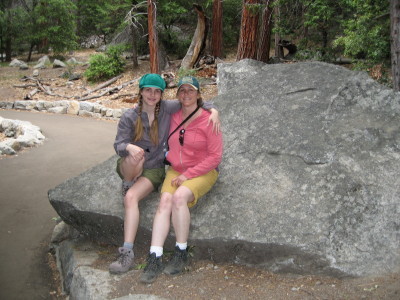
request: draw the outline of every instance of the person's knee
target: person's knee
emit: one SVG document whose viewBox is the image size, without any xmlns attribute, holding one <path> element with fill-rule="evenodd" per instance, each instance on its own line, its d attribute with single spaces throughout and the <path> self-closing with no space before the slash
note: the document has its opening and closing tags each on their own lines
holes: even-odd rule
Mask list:
<svg viewBox="0 0 400 300">
<path fill-rule="evenodd" d="M 172 201 L 173 208 L 176 208 L 187 207 L 187 203 L 190 202 L 189 196 L 185 193 L 181 193 L 177 191 L 174 195 Z"/>
<path fill-rule="evenodd" d="M 164 212 L 171 211 L 172 203 L 172 195 L 171 195 L 167 193 L 163 193 L 160 199 L 159 205 L 158 207 L 158 211 L 160 212 Z"/>
<path fill-rule="evenodd" d="M 137 197 L 135 192 L 131 189 L 129 189 L 126 194 L 124 198 L 124 205 L 126 209 L 139 206 L 138 205 L 139 201 L 138 197 Z"/>
</svg>

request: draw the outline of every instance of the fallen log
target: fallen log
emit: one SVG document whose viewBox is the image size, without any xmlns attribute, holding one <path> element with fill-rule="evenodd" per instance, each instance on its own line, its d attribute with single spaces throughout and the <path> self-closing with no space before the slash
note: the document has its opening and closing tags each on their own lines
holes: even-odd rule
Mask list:
<svg viewBox="0 0 400 300">
<path fill-rule="evenodd" d="M 121 75 L 119 75 L 99 85 L 95 88 L 92 90 L 90 90 L 86 93 L 81 96 L 81 97 L 85 97 L 92 93 L 104 88 L 110 85 L 115 82 L 120 78 L 123 76 Z"/>
<path fill-rule="evenodd" d="M 24 96 L 24 100 L 32 100 L 32 98 L 35 94 L 39 92 L 39 90 L 40 89 L 36 88 L 35 89 L 28 93 L 28 94 Z"/>
<path fill-rule="evenodd" d="M 69 99 L 73 97 L 72 96 L 68 96 L 56 94 L 57 93 L 52 92 L 50 88 L 43 84 L 42 83 L 39 79 L 27 76 L 25 76 L 20 79 L 22 81 L 29 81 L 29 80 L 34 82 L 34 84 L 16 85 L 12 85 L 15 87 L 20 88 L 35 87 L 36 89 L 32 91 L 23 98 L 26 100 L 31 100 L 33 96 L 37 93 L 41 91 L 50 96 L 58 97 L 63 98 Z"/>
<path fill-rule="evenodd" d="M 13 87 L 18 88 L 22 88 L 35 87 L 38 85 L 34 84 L 30 84 L 20 85 L 14 84 Z"/>
<path fill-rule="evenodd" d="M 76 100 L 81 101 L 85 101 L 102 97 L 108 94 L 111 94 L 116 93 L 124 88 L 129 85 L 134 83 L 139 79 L 137 78 L 132 80 L 131 80 L 120 85 L 112 88 L 109 88 L 97 95 L 95 95 L 89 96 L 90 92 L 89 94 L 83 94 L 87 96 L 85 98 L 85 96 L 78 99 Z"/>
</svg>

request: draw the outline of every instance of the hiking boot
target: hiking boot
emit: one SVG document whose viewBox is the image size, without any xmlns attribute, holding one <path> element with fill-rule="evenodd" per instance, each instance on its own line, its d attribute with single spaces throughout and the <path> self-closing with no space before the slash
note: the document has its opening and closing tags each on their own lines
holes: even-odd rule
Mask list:
<svg viewBox="0 0 400 300">
<path fill-rule="evenodd" d="M 109 268 L 109 272 L 113 274 L 119 274 L 124 273 L 128 271 L 132 268 L 133 268 L 133 264 L 134 254 L 132 249 L 124 248 L 125 247 L 121 247 L 118 249 L 119 253 L 118 259 L 114 262 L 110 264 Z"/>
<path fill-rule="evenodd" d="M 156 253 L 150 253 L 147 259 L 147 264 L 142 274 L 141 273 L 140 281 L 143 283 L 150 283 L 154 282 L 157 276 L 161 273 L 162 273 L 163 269 L 162 257 L 156 257 Z"/>
<path fill-rule="evenodd" d="M 184 269 L 185 267 L 188 263 L 188 253 L 187 249 L 183 250 L 180 250 L 178 246 L 176 246 L 175 249 L 174 253 L 172 257 L 165 268 L 164 271 L 165 274 L 174 275 L 181 273 Z"/>
</svg>

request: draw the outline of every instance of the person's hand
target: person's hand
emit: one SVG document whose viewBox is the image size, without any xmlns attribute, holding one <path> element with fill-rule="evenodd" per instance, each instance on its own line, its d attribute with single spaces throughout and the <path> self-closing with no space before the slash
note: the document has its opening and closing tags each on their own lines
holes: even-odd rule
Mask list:
<svg viewBox="0 0 400 300">
<path fill-rule="evenodd" d="M 213 108 L 211 109 L 210 110 L 211 114 L 208 120 L 207 126 L 211 124 L 209 123 L 212 122 L 213 128 L 213 132 L 217 134 L 220 132 L 221 128 L 220 129 L 221 123 L 219 117 L 219 112 Z"/>
<path fill-rule="evenodd" d="M 182 174 L 180 175 L 179 176 L 174 178 L 173 180 L 172 178 L 171 185 L 174 186 L 179 187 L 182 183 L 188 179 L 185 175 Z"/>
<path fill-rule="evenodd" d="M 144 156 L 144 150 L 141 148 L 137 146 L 130 144 L 129 143 L 126 149 L 131 157 L 136 161 L 140 161 Z"/>
</svg>

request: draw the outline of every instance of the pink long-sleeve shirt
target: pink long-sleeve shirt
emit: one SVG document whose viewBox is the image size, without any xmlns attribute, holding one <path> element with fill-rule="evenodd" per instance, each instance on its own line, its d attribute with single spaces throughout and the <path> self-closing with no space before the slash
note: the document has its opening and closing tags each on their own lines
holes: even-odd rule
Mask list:
<svg viewBox="0 0 400 300">
<path fill-rule="evenodd" d="M 212 170 L 217 168 L 222 159 L 223 147 L 222 133 L 215 134 L 212 130 L 212 122 L 208 127 L 207 124 L 210 113 L 202 109 L 201 115 L 191 122 L 185 129 L 183 146 L 180 145 L 179 138 L 180 130 L 184 127 L 180 127 L 169 139 L 169 151 L 167 155 L 167 160 L 170 162 L 173 169 L 190 179 L 207 173 Z M 183 120 L 182 115 L 182 110 L 172 115 L 170 130 L 171 133 Z"/>
</svg>

